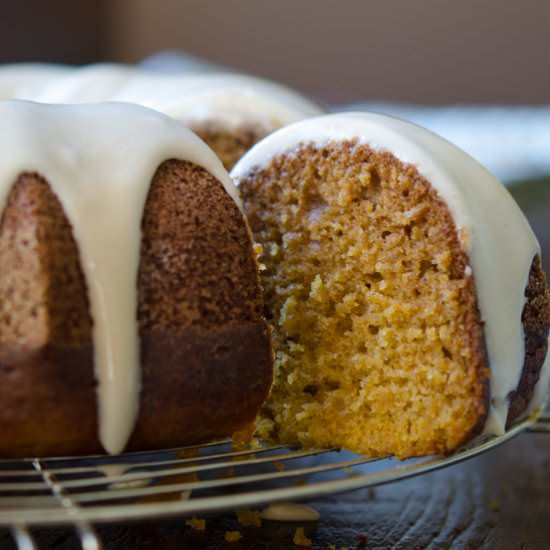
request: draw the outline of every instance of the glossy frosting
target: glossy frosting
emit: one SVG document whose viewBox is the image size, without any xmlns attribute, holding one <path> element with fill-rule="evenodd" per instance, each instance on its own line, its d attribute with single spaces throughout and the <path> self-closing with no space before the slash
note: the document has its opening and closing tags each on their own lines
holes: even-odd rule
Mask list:
<svg viewBox="0 0 550 550">
<path fill-rule="evenodd" d="M 105 101 L 112 101 L 113 96 L 139 71 L 133 67 L 121 64 L 99 63 L 71 69 L 65 75 L 52 81 L 39 92 L 28 98 L 35 101 L 47 103 L 87 103 Z"/>
<path fill-rule="evenodd" d="M 19 64 L 10 64 L 0 66 L 0 99 L 16 98 L 19 99 L 31 99 L 41 92 L 49 84 L 61 78 L 71 71 L 67 66 L 33 63 L 21 63 Z"/>
<path fill-rule="evenodd" d="M 269 128 L 278 128 L 305 118 L 319 115 L 322 111 L 317 105 L 285 87 L 268 81 L 248 76 L 227 74 L 191 75 L 186 76 L 139 73 L 112 98 L 117 101 L 124 101 L 141 104 L 153 108 L 186 124 L 198 123 L 213 120 L 228 128 L 235 128 L 247 123 L 259 124 Z"/>
<path fill-rule="evenodd" d="M 140 249 L 142 213 L 151 181 L 160 164 L 167 159 L 182 159 L 203 167 L 218 179 L 239 205 L 236 190 L 215 154 L 193 134 L 169 118 L 138 106 L 117 104 L 85 105 L 78 106 L 48 105 L 13 100 L 0 102 L 0 148 L 2 155 L 0 166 L 0 213 L 11 188 L 21 173 L 36 172 L 45 178 L 60 201 L 73 229 L 87 286 L 93 323 L 94 360 L 98 387 L 99 437 L 105 449 L 112 454 L 122 451 L 133 429 L 138 411 L 140 380 L 137 310 L 137 279 Z"/>
<path fill-rule="evenodd" d="M 163 73 L 127 65 L 108 63 L 99 63 L 76 68 L 36 64 L 0 68 L 0 97 L 13 97 L 48 103 L 87 103 L 105 101 L 128 102 L 150 107 L 187 125 L 195 123 L 212 122 L 230 130 L 245 124 L 258 125 L 270 130 L 322 113 L 319 107 L 299 94 L 281 85 L 255 77 L 219 72 L 208 74 L 190 71 Z M 22 84 L 27 81 L 34 84 L 23 88 Z"/>
<path fill-rule="evenodd" d="M 435 189 L 447 204 L 456 224 L 461 244 L 469 257 L 471 270 L 475 278 L 479 307 L 484 327 L 491 374 L 490 386 L 491 404 L 485 430 L 486 434 L 500 434 L 504 432 L 509 405 L 508 394 L 517 388 L 524 362 L 524 336 L 521 317 L 525 301 L 524 292 L 534 256 L 540 253 L 539 245 L 525 217 L 504 187 L 477 162 L 455 146 L 436 135 L 418 126 L 385 115 L 362 113 L 346 113 L 320 117 L 297 123 L 274 133 L 252 148 L 237 164 L 231 174 L 237 182 L 255 167 L 266 166 L 275 155 L 287 152 L 291 154 L 301 143 L 321 144 L 356 138 L 373 149 L 389 151 L 402 162 L 413 164 Z M 546 398 L 548 391 L 548 375 L 550 362 L 547 358 L 530 408 L 540 405 Z"/>
</svg>

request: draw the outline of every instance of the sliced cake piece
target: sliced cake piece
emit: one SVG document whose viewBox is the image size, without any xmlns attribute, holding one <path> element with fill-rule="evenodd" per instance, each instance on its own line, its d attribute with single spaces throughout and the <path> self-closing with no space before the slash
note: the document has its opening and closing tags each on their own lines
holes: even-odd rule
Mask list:
<svg viewBox="0 0 550 550">
<path fill-rule="evenodd" d="M 396 455 L 402 457 L 449 452 L 478 434 L 501 434 L 513 421 L 544 402 L 548 387 L 548 361 L 544 367 L 550 322 L 550 302 L 545 277 L 540 265 L 539 246 L 526 220 L 504 187 L 474 160 L 442 138 L 411 124 L 382 115 L 353 113 L 321 117 L 297 123 L 268 136 L 243 157 L 231 173 L 239 187 L 255 238 L 262 246 L 263 280 L 268 317 L 273 325 L 276 366 L 274 387 L 263 412 L 260 435 L 268 439 L 311 447 L 340 447 L 370 456 Z"/>
</svg>

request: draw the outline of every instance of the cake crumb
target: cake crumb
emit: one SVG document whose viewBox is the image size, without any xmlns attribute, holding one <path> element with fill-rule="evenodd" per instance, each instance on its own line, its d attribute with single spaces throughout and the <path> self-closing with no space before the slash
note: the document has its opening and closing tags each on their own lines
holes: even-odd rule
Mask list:
<svg viewBox="0 0 550 550">
<path fill-rule="evenodd" d="M 185 521 L 185 524 L 190 527 L 194 530 L 200 531 L 204 531 L 206 527 L 206 521 L 205 519 L 197 518 L 194 517 Z"/>
<path fill-rule="evenodd" d="M 285 466 L 283 462 L 279 461 L 275 461 L 273 464 L 277 471 L 278 470 L 280 472 L 284 471 L 286 467 Z"/>
<path fill-rule="evenodd" d="M 249 448 L 253 450 L 258 450 L 263 448 L 264 447 L 263 443 L 257 438 L 255 437 L 250 441 L 249 446 Z"/>
<path fill-rule="evenodd" d="M 259 243 L 254 243 L 253 248 L 253 250 L 255 254 L 257 259 L 259 259 L 261 256 L 263 252 L 263 246 Z"/>
<path fill-rule="evenodd" d="M 261 527 L 262 523 L 260 511 L 250 510 L 239 510 L 236 512 L 239 523 L 246 527 L 249 526 Z"/>
<path fill-rule="evenodd" d="M 300 527 L 296 529 L 293 539 L 294 544 L 297 546 L 310 546 L 312 545 L 312 541 L 305 535 L 304 527 Z"/>
<path fill-rule="evenodd" d="M 225 534 L 225 541 L 228 542 L 235 542 L 243 538 L 242 534 L 238 531 L 226 531 Z"/>
<path fill-rule="evenodd" d="M 237 451 L 244 450 L 248 448 L 248 446 L 252 441 L 256 428 L 255 422 L 252 422 L 247 425 L 232 435 L 232 448 Z"/>
</svg>

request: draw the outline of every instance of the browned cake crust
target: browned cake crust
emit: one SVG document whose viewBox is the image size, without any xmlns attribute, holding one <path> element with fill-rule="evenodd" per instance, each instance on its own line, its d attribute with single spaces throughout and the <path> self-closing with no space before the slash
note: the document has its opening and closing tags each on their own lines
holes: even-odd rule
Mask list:
<svg viewBox="0 0 550 550">
<path fill-rule="evenodd" d="M 252 423 L 269 390 L 272 374 L 269 329 L 261 314 L 263 305 L 250 236 L 239 210 L 218 181 L 202 169 L 185 162 L 167 161 L 159 168 L 152 183 L 142 222 L 143 237 L 138 287 L 142 369 L 142 387 L 139 418 L 128 448 L 138 450 L 185 445 L 228 436 Z M 23 174 L 12 188 L 0 225 L 0 457 L 45 456 L 102 452 L 97 436 L 97 404 L 91 340 L 92 323 L 76 244 L 69 224 L 58 201 L 43 178 L 35 174 Z"/>
<path fill-rule="evenodd" d="M 510 406 L 507 421 L 508 427 L 525 412 L 533 396 L 535 386 L 539 379 L 540 372 L 548 350 L 548 336 L 550 328 L 550 297 L 547 285 L 545 273 L 542 269 L 540 257 L 536 256 L 532 263 L 527 286 L 525 290 L 526 302 L 522 314 L 522 321 L 525 337 L 525 358 L 521 377 L 517 389 L 510 394 Z"/>
</svg>

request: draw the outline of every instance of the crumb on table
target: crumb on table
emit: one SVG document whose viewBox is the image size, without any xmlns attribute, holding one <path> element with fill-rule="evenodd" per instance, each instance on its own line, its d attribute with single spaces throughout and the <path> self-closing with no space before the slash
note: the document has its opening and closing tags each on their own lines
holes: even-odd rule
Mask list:
<svg viewBox="0 0 550 550">
<path fill-rule="evenodd" d="M 206 527 L 206 521 L 205 519 L 197 518 L 193 517 L 185 521 L 185 524 L 195 530 L 202 531 L 204 531 Z"/>
<path fill-rule="evenodd" d="M 300 527 L 296 529 L 293 539 L 294 544 L 297 546 L 311 546 L 312 542 L 305 534 L 304 527 Z"/>
<path fill-rule="evenodd" d="M 249 526 L 261 527 L 262 523 L 260 511 L 250 510 L 239 510 L 236 512 L 239 523 L 246 527 Z"/>
<path fill-rule="evenodd" d="M 241 539 L 242 538 L 242 534 L 238 531 L 226 531 L 225 534 L 225 541 L 228 542 L 235 542 Z"/>
</svg>

